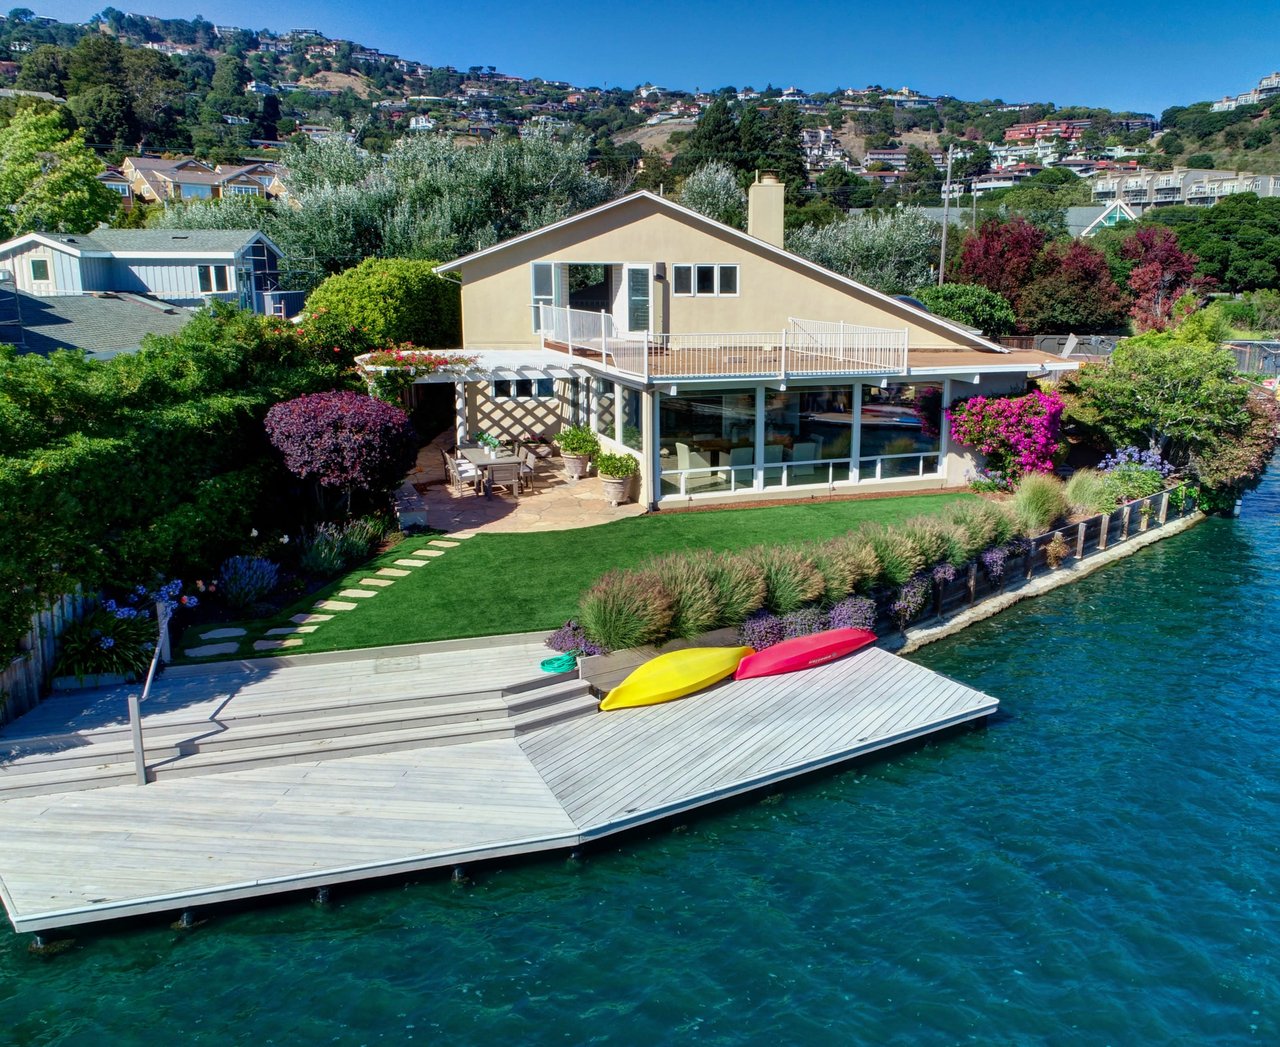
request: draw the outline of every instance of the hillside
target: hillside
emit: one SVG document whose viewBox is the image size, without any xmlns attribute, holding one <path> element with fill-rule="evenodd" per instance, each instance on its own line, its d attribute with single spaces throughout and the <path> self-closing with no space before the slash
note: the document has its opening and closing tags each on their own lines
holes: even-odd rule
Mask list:
<svg viewBox="0 0 1280 1047">
<path fill-rule="evenodd" d="M 695 125 L 695 121 L 690 119 L 667 121 L 654 126 L 644 125 L 623 131 L 613 136 L 613 142 L 617 145 L 633 142 L 639 145 L 642 150 L 657 149 L 669 160 L 675 153 L 668 145 L 669 138 L 677 131 L 689 132 Z"/>
<path fill-rule="evenodd" d="M 303 76 L 298 82 L 301 86 L 333 91 L 351 90 L 359 97 L 366 100 L 380 96 L 382 92 L 372 85 L 368 78 L 360 74 L 328 71 L 321 71 L 309 76 Z"/>
<path fill-rule="evenodd" d="M 1232 111 L 1213 113 L 1208 102 L 1200 102 L 1184 107 L 1171 107 L 1162 116 L 1164 131 L 1159 140 L 1160 150 L 1177 164 L 1187 164 L 1190 158 L 1203 154 L 1211 155 L 1217 169 L 1246 171 L 1262 174 L 1280 174 L 1280 103 L 1243 105 Z"/>
</svg>

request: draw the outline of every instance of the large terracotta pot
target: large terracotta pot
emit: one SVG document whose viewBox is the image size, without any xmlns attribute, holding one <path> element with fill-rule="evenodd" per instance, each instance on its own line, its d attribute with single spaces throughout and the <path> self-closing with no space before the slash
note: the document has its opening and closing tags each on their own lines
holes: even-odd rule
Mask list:
<svg viewBox="0 0 1280 1047">
<path fill-rule="evenodd" d="M 588 476 L 590 464 L 590 455 L 578 455 L 562 454 L 562 460 L 567 478 L 571 480 L 577 480 Z"/>
<path fill-rule="evenodd" d="M 600 479 L 605 499 L 612 505 L 616 507 L 630 500 L 630 490 L 633 477 L 616 478 L 602 475 Z"/>
</svg>

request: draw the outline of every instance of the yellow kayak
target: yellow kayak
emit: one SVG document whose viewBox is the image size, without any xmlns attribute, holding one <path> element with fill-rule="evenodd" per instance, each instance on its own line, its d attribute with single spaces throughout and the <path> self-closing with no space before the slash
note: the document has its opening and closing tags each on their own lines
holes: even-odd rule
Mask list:
<svg viewBox="0 0 1280 1047">
<path fill-rule="evenodd" d="M 744 646 L 731 648 L 717 647 L 681 649 L 663 654 L 638 667 L 605 697 L 599 706 L 602 711 L 658 704 L 674 700 L 701 690 L 733 674 L 743 658 L 753 653 L 753 648 Z"/>
</svg>

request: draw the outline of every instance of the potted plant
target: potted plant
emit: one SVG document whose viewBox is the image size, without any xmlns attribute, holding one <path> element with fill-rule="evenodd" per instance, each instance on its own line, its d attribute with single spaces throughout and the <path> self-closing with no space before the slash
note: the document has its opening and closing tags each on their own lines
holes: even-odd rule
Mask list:
<svg viewBox="0 0 1280 1047">
<path fill-rule="evenodd" d="M 639 464 L 636 458 L 629 454 L 620 454 L 604 453 L 597 457 L 597 470 L 601 480 L 605 498 L 615 507 L 629 500 L 632 478 L 638 474 Z"/>
<path fill-rule="evenodd" d="M 567 477 L 571 480 L 577 480 L 587 475 L 591 458 L 598 454 L 600 447 L 598 437 L 587 426 L 577 425 L 564 428 L 557 438 Z"/>
</svg>

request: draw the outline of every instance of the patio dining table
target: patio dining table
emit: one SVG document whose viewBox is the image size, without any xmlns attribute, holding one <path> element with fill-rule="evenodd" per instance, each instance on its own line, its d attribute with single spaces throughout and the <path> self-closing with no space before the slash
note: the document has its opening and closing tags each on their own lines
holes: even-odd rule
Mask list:
<svg viewBox="0 0 1280 1047">
<path fill-rule="evenodd" d="M 475 466 L 480 471 L 485 497 L 492 498 L 492 483 L 490 468 L 495 465 L 513 464 L 519 466 L 520 460 L 515 453 L 504 447 L 493 450 L 483 447 L 459 448 L 464 459 Z"/>
</svg>

